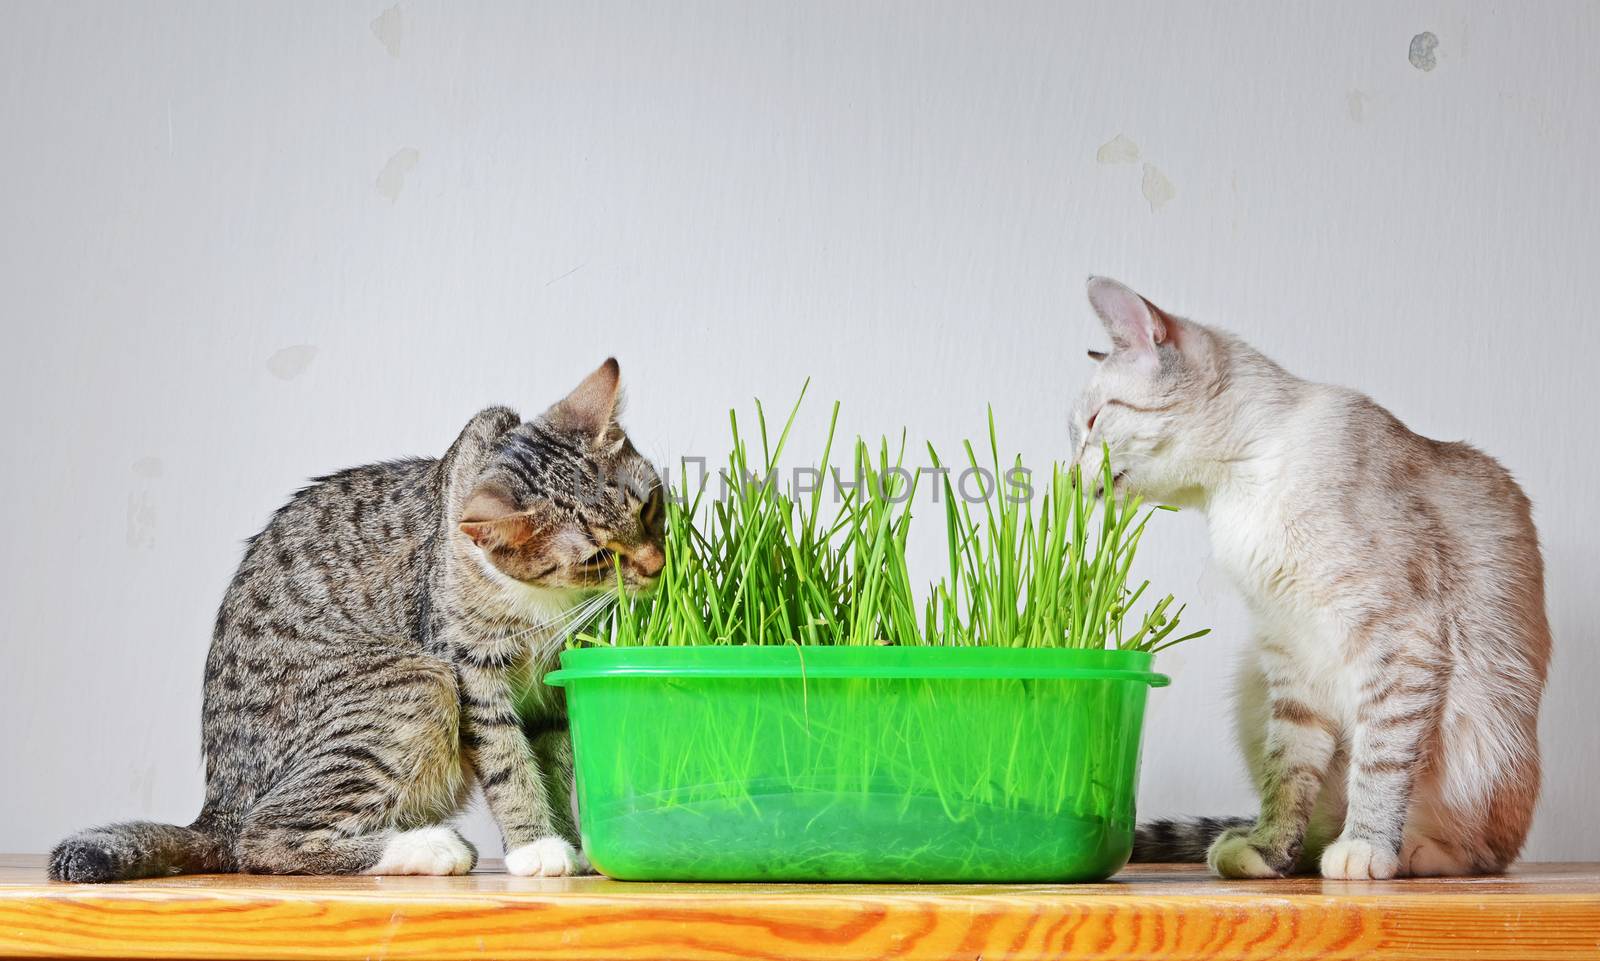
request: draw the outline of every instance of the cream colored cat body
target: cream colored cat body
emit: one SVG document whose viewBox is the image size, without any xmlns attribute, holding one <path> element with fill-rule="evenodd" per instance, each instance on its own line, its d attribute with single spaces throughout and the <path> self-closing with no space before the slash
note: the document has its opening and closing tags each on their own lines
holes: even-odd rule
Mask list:
<svg viewBox="0 0 1600 961">
<path fill-rule="evenodd" d="M 1470 446 L 1421 438 L 1359 392 L 1299 380 L 1230 334 L 1167 314 L 1115 281 L 1091 279 L 1089 297 L 1115 343 L 1080 399 L 1072 421 L 1079 461 L 1096 472 L 1103 443 L 1111 449 L 1119 487 L 1165 502 L 1197 507 L 1206 514 L 1216 560 L 1239 586 L 1252 612 L 1255 635 L 1240 678 L 1238 734 L 1263 801 L 1259 819 L 1152 823 L 1142 827 L 1135 857 L 1142 860 L 1206 859 L 1223 876 L 1276 876 L 1316 862 L 1328 878 L 1378 878 L 1500 871 L 1516 857 L 1527 833 L 1539 787 L 1537 718 L 1550 649 L 1541 556 L 1527 498 L 1500 464 Z"/>
</svg>

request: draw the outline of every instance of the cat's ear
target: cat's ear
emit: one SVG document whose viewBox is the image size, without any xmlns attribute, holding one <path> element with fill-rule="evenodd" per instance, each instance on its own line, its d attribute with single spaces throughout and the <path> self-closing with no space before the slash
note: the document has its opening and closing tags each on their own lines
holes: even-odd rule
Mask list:
<svg viewBox="0 0 1600 961">
<path fill-rule="evenodd" d="M 517 427 L 521 421 L 517 413 L 505 407 L 496 406 L 481 411 L 470 420 L 442 458 L 441 467 L 447 479 L 446 489 L 451 493 L 452 505 L 463 503 L 457 499 L 470 490 L 475 480 L 481 475 L 486 464 L 492 456 L 500 438 L 507 432 Z"/>
<path fill-rule="evenodd" d="M 1112 340 L 1116 351 L 1132 351 L 1138 353 L 1154 353 L 1155 348 L 1169 341 L 1173 332 L 1165 315 L 1137 293 L 1113 279 L 1090 276 L 1087 285 L 1088 298 L 1094 310 L 1101 320 Z"/>
<path fill-rule="evenodd" d="M 609 358 L 588 376 L 565 398 L 553 406 L 546 416 L 560 427 L 580 433 L 597 441 L 605 435 L 619 412 L 620 398 L 620 368 L 615 358 Z"/>
<path fill-rule="evenodd" d="M 501 488 L 491 485 L 482 485 L 473 491 L 463 508 L 459 529 L 483 549 L 520 547 L 534 536 L 535 530 L 532 515 L 520 510 L 512 497 Z"/>
</svg>

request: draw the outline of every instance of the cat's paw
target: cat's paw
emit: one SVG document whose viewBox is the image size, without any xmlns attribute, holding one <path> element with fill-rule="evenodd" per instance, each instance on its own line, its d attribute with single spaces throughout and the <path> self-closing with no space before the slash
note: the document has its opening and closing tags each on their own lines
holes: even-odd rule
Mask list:
<svg viewBox="0 0 1600 961">
<path fill-rule="evenodd" d="M 476 863 L 476 850 L 452 828 L 444 826 L 434 826 L 398 833 L 389 840 L 378 862 L 362 873 L 373 875 L 459 875 L 469 873 Z"/>
<path fill-rule="evenodd" d="M 97 883 L 121 879 L 125 871 L 119 859 L 117 848 L 112 839 L 88 831 L 60 842 L 51 853 L 48 864 L 49 880 Z"/>
<path fill-rule="evenodd" d="M 566 840 L 552 835 L 512 849 L 505 855 L 505 865 L 508 872 L 518 876 L 547 877 L 564 877 L 587 872 L 589 868 L 586 859 Z"/>
<path fill-rule="evenodd" d="M 1362 838 L 1340 838 L 1324 850 L 1320 864 L 1322 877 L 1329 879 L 1364 880 L 1370 879 L 1383 880 L 1395 877 L 1400 867 L 1398 854 L 1386 846 Z"/>
<path fill-rule="evenodd" d="M 1275 878 L 1283 876 L 1283 872 L 1273 868 L 1262 850 L 1254 843 L 1247 830 L 1235 829 L 1221 834 L 1208 850 L 1207 862 L 1213 872 L 1224 878 Z"/>
</svg>

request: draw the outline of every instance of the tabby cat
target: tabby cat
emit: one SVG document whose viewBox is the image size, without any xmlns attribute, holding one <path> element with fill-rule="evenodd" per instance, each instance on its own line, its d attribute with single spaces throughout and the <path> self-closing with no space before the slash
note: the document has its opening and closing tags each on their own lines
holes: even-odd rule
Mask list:
<svg viewBox="0 0 1600 961">
<path fill-rule="evenodd" d="M 1260 818 L 1159 822 L 1139 829 L 1136 860 L 1207 860 L 1225 877 L 1268 877 L 1317 866 L 1330 879 L 1499 872 L 1518 855 L 1540 790 L 1537 720 L 1550 650 L 1541 554 L 1528 500 L 1504 467 L 1467 444 L 1439 442 L 1417 435 L 1365 395 L 1295 377 L 1229 333 L 1170 315 L 1115 281 L 1091 278 L 1088 295 L 1114 344 L 1079 400 L 1072 423 L 1080 462 L 1097 477 L 1103 443 L 1112 450 L 1116 488 L 1205 512 L 1217 561 L 1239 584 L 1253 614 L 1255 636 L 1241 678 L 1237 728 L 1262 800 Z"/>
<path fill-rule="evenodd" d="M 619 369 L 609 359 L 565 398 L 531 422 L 500 406 L 474 416 L 442 459 L 410 459 L 355 468 L 319 479 L 293 497 L 249 545 L 219 611 L 206 667 L 202 729 L 207 791 L 201 815 L 187 827 L 133 821 L 90 829 L 61 841 L 49 859 L 52 879 L 104 881 L 191 872 L 298 874 L 459 874 L 475 866 L 476 852 L 446 821 L 459 811 L 473 779 L 480 785 L 504 838 L 508 871 L 554 877 L 583 870 L 567 798 L 570 754 L 560 693 L 537 682 L 556 654 L 563 630 L 594 608 L 619 581 L 630 591 L 649 586 L 662 567 L 662 491 L 657 473 L 618 427 Z"/>
</svg>

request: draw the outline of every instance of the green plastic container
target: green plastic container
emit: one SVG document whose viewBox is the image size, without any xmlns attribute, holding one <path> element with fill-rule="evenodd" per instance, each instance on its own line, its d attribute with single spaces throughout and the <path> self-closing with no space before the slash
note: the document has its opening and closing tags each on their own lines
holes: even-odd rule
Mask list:
<svg viewBox="0 0 1600 961">
<path fill-rule="evenodd" d="M 1131 851 L 1143 715 L 1148 687 L 1167 685 L 1145 652 L 1117 651 L 793 646 L 602 648 L 567 651 L 546 683 L 565 688 L 571 721 L 583 848 L 598 870 L 617 879 L 705 881 L 1064 881 L 1104 879 L 1123 867 Z"/>
</svg>

